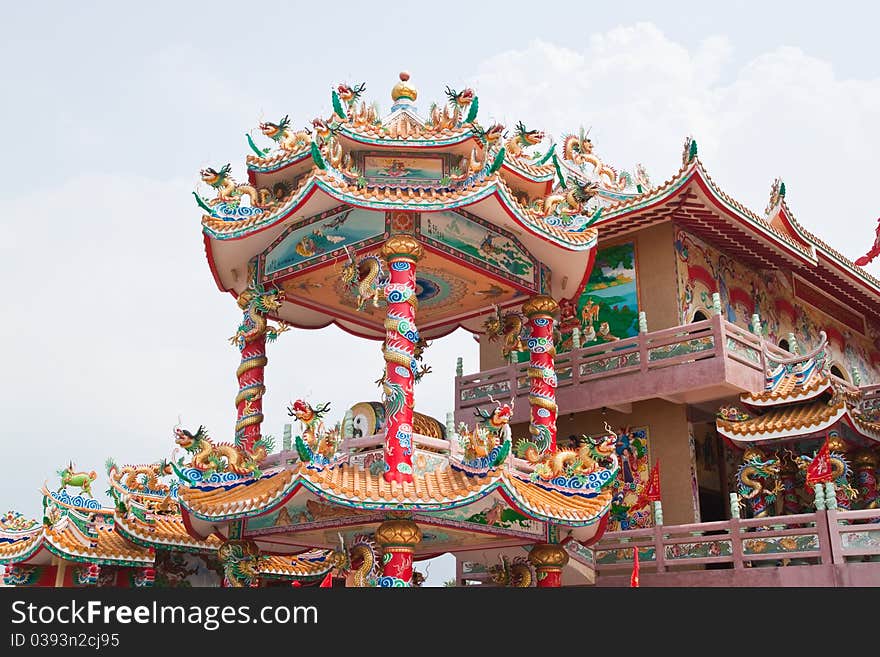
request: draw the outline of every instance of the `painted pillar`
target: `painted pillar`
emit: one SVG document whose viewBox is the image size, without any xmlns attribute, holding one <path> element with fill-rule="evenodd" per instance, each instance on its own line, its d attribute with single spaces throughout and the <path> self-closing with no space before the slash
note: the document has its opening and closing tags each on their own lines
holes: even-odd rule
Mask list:
<svg viewBox="0 0 880 657">
<path fill-rule="evenodd" d="M 561 546 L 553 544 L 538 544 L 533 547 L 529 554 L 529 561 L 535 567 L 537 578 L 537 587 L 562 587 L 562 570 L 569 560 L 568 553 Z"/>
<path fill-rule="evenodd" d="M 277 328 L 268 327 L 265 315 L 267 311 L 277 310 L 283 301 L 283 292 L 278 290 L 265 290 L 254 283 L 240 294 L 237 300 L 239 306 L 243 311 L 243 320 L 231 341 L 238 346 L 241 353 L 241 362 L 236 374 L 238 381 L 239 391 L 235 399 L 237 414 L 237 421 L 235 427 L 235 444 L 250 452 L 255 442 L 259 440 L 262 420 L 262 398 L 265 392 L 264 379 L 264 368 L 267 363 L 266 350 L 266 343 L 273 340 L 288 327 L 282 324 Z"/>
<path fill-rule="evenodd" d="M 414 317 L 417 308 L 416 285 L 416 263 L 422 254 L 422 246 L 412 235 L 400 234 L 389 237 L 382 249 L 382 255 L 388 264 L 390 279 L 384 290 L 387 302 L 386 335 L 383 353 L 386 364 L 385 381 L 383 385 L 385 401 L 386 429 L 384 454 L 385 462 L 385 481 L 412 482 L 412 422 L 414 402 L 414 374 L 417 368 L 414 358 L 415 346 L 419 339 Z"/>
<path fill-rule="evenodd" d="M 556 452 L 557 416 L 557 407 L 555 393 L 557 378 L 554 365 L 555 349 L 553 338 L 553 319 L 552 314 L 558 307 L 557 302 L 547 296 L 539 295 L 532 298 L 523 305 L 523 312 L 529 320 L 530 333 L 527 343 L 530 354 L 528 374 L 530 384 L 529 401 L 531 410 L 529 431 L 541 452 Z"/>
<path fill-rule="evenodd" d="M 870 451 L 866 450 L 856 454 L 854 460 L 856 479 L 860 502 L 860 508 L 865 509 L 876 509 L 880 504 L 880 491 L 878 491 L 878 483 L 876 473 L 878 465 L 878 459 L 877 455 Z"/>
<path fill-rule="evenodd" d="M 783 489 L 783 515 L 794 515 L 802 512 L 797 489 L 797 466 L 787 462 L 780 473 L 780 478 Z"/>
<path fill-rule="evenodd" d="M 218 551 L 218 557 L 223 567 L 224 573 L 223 587 L 259 587 L 259 562 L 261 558 L 259 548 L 253 540 L 232 539 L 223 543 Z"/>
<path fill-rule="evenodd" d="M 385 520 L 377 529 L 375 533 L 375 540 L 383 548 L 383 571 L 378 583 L 378 587 L 405 587 L 412 586 L 413 572 L 413 557 L 416 547 L 422 539 L 422 534 L 417 524 L 410 520 L 402 519 Z"/>
</svg>

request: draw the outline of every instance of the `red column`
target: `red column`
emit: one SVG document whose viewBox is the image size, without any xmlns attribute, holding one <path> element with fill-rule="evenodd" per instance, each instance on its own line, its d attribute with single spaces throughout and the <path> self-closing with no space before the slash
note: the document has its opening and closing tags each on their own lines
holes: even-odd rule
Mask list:
<svg viewBox="0 0 880 657">
<path fill-rule="evenodd" d="M 386 428 L 384 457 L 386 481 L 412 482 L 412 423 L 414 399 L 415 346 L 419 338 L 415 320 L 417 306 L 416 289 L 416 261 L 422 256 L 422 247 L 416 239 L 409 235 L 394 235 L 386 241 L 382 249 L 382 254 L 388 264 L 390 279 L 385 288 L 387 304 L 386 319 L 386 337 L 383 354 L 386 364 L 385 382 L 383 386 L 385 400 Z"/>
<path fill-rule="evenodd" d="M 267 290 L 254 284 L 239 295 L 237 303 L 244 312 L 242 322 L 231 341 L 238 346 L 241 353 L 241 362 L 236 374 L 238 380 L 239 390 L 235 400 L 237 412 L 237 420 L 235 428 L 235 444 L 250 453 L 255 443 L 261 438 L 262 406 L 262 398 L 265 392 L 264 379 L 264 368 L 267 363 L 266 343 L 275 340 L 279 334 L 289 328 L 282 322 L 277 328 L 267 325 L 265 313 L 277 310 L 283 301 L 283 292 L 279 290 Z"/>
<path fill-rule="evenodd" d="M 409 520 L 396 519 L 383 522 L 377 529 L 375 533 L 376 542 L 383 548 L 383 572 L 378 582 L 378 587 L 403 587 L 412 585 L 413 567 L 413 559 L 415 548 L 422 539 L 422 534 L 417 524 Z"/>
<path fill-rule="evenodd" d="M 557 409 L 555 391 L 557 384 L 554 359 L 555 349 L 553 338 L 553 313 L 558 307 L 556 302 L 548 296 L 540 295 L 532 298 L 523 305 L 523 312 L 529 320 L 530 333 L 527 343 L 530 353 L 530 364 L 528 372 L 530 385 L 529 400 L 531 409 L 530 432 L 541 452 L 556 452 L 556 428 Z"/>
<path fill-rule="evenodd" d="M 533 547 L 529 554 L 529 561 L 535 567 L 537 578 L 537 587 L 562 587 L 562 570 L 569 560 L 568 554 L 561 546 L 553 544 L 540 544 Z"/>
</svg>

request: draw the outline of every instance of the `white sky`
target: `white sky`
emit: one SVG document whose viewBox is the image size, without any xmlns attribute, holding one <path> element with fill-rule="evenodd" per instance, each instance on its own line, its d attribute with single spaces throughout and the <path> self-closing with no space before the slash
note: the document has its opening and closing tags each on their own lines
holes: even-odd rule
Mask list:
<svg viewBox="0 0 880 657">
<path fill-rule="evenodd" d="M 331 84 L 367 81 L 367 96 L 388 109 L 398 70 L 410 69 L 422 109 L 442 98 L 444 85 L 475 87 L 482 119 L 543 129 L 555 136 L 589 126 L 596 153 L 619 169 L 643 163 L 656 184 L 677 171 L 684 136 L 695 135 L 702 160 L 721 187 L 757 212 L 763 211 L 774 176 L 785 178 L 788 204 L 802 224 L 854 259 L 872 244 L 879 209 L 875 191 L 880 145 L 880 73 L 876 30 L 880 12 L 870 3 L 728 2 L 722 7 L 699 2 L 566 3 L 508 2 L 459 10 L 428 4 L 393 11 L 363 3 L 212 2 L 193 4 L 153 2 L 123 8 L 117 3 L 18 3 L 4 8 L 4 36 L 0 44 L 2 153 L 0 160 L 0 275 L 7 284 L 7 300 L 0 324 L 5 370 L 0 389 L 4 473 L 0 481 L 0 506 L 39 515 L 39 486 L 72 458 L 80 469 L 100 471 L 95 491 L 104 491 L 103 462 L 110 455 L 121 463 L 156 461 L 173 449 L 171 430 L 180 415 L 187 426 L 207 425 L 217 440 L 232 440 L 238 352 L 226 342 L 240 319 L 234 300 L 216 290 L 204 257 L 198 210 L 191 196 L 200 168 L 232 162 L 234 174 L 243 179 L 247 131 L 263 144 L 256 123 L 289 114 L 295 127 L 329 113 Z M 376 345 L 331 328 L 316 332 L 291 331 L 270 347 L 264 431 L 280 436 L 287 402 L 297 397 L 331 401 L 338 417 L 353 401 L 375 399 L 382 362 Z M 452 383 L 456 355 L 464 356 L 466 372 L 477 368 L 476 343 L 461 331 L 434 345 L 426 356 L 434 371 L 417 389 L 418 408 L 442 419 L 453 404 Z"/>
</svg>

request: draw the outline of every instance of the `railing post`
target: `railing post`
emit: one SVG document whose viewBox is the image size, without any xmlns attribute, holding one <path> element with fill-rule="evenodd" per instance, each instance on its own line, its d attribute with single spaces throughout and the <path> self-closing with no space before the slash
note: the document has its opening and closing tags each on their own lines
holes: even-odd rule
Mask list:
<svg viewBox="0 0 880 657">
<path fill-rule="evenodd" d="M 714 314 L 720 316 L 722 313 L 721 302 L 721 298 L 719 292 L 713 292 L 712 295 L 712 309 Z"/>
<path fill-rule="evenodd" d="M 735 493 L 729 493 L 731 518 L 738 519 L 741 517 L 740 509 L 739 494 Z"/>
<path fill-rule="evenodd" d="M 792 331 L 788 335 L 789 348 L 792 354 L 799 355 L 800 353 L 800 348 L 795 335 Z"/>
<path fill-rule="evenodd" d="M 458 357 L 456 363 L 456 377 L 460 377 L 459 378 L 463 376 L 463 359 L 462 357 Z"/>
<path fill-rule="evenodd" d="M 655 524 L 653 533 L 655 554 L 656 573 L 661 573 L 665 572 L 665 558 L 664 535 L 664 529 L 662 524 Z"/>
<path fill-rule="evenodd" d="M 754 334 L 760 338 L 763 334 L 763 330 L 760 317 L 758 313 L 753 313 L 751 320 L 751 329 Z"/>
<path fill-rule="evenodd" d="M 648 333 L 648 328 L 646 316 L 646 311 L 639 311 L 638 317 L 639 333 Z"/>
<path fill-rule="evenodd" d="M 575 327 L 572 330 L 572 351 L 579 349 L 581 345 L 580 340 L 580 332 L 579 328 Z"/>
<path fill-rule="evenodd" d="M 742 539 L 740 525 L 740 520 L 738 516 L 733 518 L 729 522 L 731 546 L 734 569 L 739 570 L 744 568 Z"/>
<path fill-rule="evenodd" d="M 814 486 L 814 505 L 817 511 L 822 511 L 826 509 L 826 505 L 825 494 L 824 489 L 821 483 Z"/>
<path fill-rule="evenodd" d="M 647 333 L 639 333 L 638 338 L 639 356 L 640 372 L 648 372 L 649 359 L 647 344 Z"/>
<path fill-rule="evenodd" d="M 830 557 L 831 563 L 837 564 L 841 564 L 845 563 L 839 528 L 838 515 L 839 513 L 836 508 L 826 511 L 817 512 L 817 518 L 821 515 L 825 525 L 825 529 L 824 533 L 827 538 L 830 550 Z M 817 533 L 819 533 L 819 523 L 817 519 Z M 823 551 L 823 564 L 825 557 L 825 551 Z M 820 533 L 820 549 L 822 533 Z"/>
</svg>

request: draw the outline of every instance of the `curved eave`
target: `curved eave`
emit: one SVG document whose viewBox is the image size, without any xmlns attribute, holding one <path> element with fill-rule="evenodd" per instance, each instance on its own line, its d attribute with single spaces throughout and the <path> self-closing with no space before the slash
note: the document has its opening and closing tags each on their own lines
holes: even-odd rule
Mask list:
<svg viewBox="0 0 880 657">
<path fill-rule="evenodd" d="M 744 393 L 740 398 L 742 403 L 751 407 L 762 408 L 777 406 L 790 403 L 807 401 L 815 398 L 833 388 L 833 383 L 829 380 L 822 381 L 820 378 L 816 384 L 806 389 L 802 388 L 797 388 L 793 391 L 783 395 L 767 394 L 763 394 L 756 396 L 751 393 Z"/>
<path fill-rule="evenodd" d="M 219 541 L 203 540 L 195 539 L 187 533 L 183 536 L 177 537 L 165 535 L 160 535 L 154 532 L 144 531 L 144 528 L 136 523 L 129 524 L 117 515 L 114 527 L 122 537 L 136 545 L 150 549 L 171 549 L 194 553 L 216 552 L 220 545 Z"/>
<path fill-rule="evenodd" d="M 742 422 L 729 422 L 720 419 L 716 420 L 716 428 L 719 434 L 740 446 L 745 446 L 786 440 L 823 431 L 831 427 L 848 414 L 845 404 L 841 404 L 838 408 L 824 417 L 811 421 L 799 422 L 794 425 L 769 431 L 761 431 L 755 430 L 742 432 L 742 426 L 761 418 L 756 418 Z M 737 427 L 740 431 L 734 431 Z"/>
<path fill-rule="evenodd" d="M 552 165 L 534 165 L 524 164 L 515 159 L 511 160 L 505 159 L 502 164 L 500 170 L 507 172 L 530 183 L 541 184 L 553 181 L 556 174 L 555 170 Z"/>
<path fill-rule="evenodd" d="M 256 156 L 252 155 L 247 156 L 246 163 L 249 177 L 253 174 L 259 174 L 276 173 L 284 169 L 301 163 L 311 158 L 311 147 L 309 146 L 301 151 L 290 153 L 281 152 L 269 157 L 260 158 Z"/>
<path fill-rule="evenodd" d="M 27 536 L 23 536 L 19 539 L 11 543 L 0 543 L 0 564 L 6 564 L 22 562 L 28 559 L 38 552 L 43 543 L 43 529 L 39 528 L 31 534 Z"/>
<path fill-rule="evenodd" d="M 752 212 L 721 190 L 709 176 L 699 159 L 695 160 L 683 168 L 671 179 L 660 186 L 628 200 L 609 206 L 597 224 L 596 228 L 607 228 L 622 223 L 624 218 L 629 219 L 630 215 L 645 212 L 681 195 L 682 190 L 690 184 L 696 185 L 710 202 L 715 210 L 759 237 L 772 248 L 802 264 L 814 266 L 818 263 L 815 246 L 808 247 L 776 230 L 763 218 Z"/>
<path fill-rule="evenodd" d="M 115 553 L 102 547 L 99 539 L 97 548 L 90 548 L 83 546 L 81 550 L 61 543 L 49 532 L 45 532 L 44 537 L 44 544 L 47 550 L 56 556 L 70 561 L 92 563 L 100 565 L 123 566 L 136 566 L 152 565 L 155 559 L 152 553 L 142 554 L 144 555 Z M 143 549 L 139 546 L 134 546 L 139 551 Z"/>
<path fill-rule="evenodd" d="M 270 492 L 264 491 L 260 500 L 240 499 L 226 505 L 230 509 L 220 512 L 210 513 L 194 508 L 185 493 L 180 496 L 184 512 L 206 523 L 223 523 L 263 515 L 279 509 L 299 491 L 305 489 L 317 497 L 338 506 L 361 510 L 388 511 L 403 511 L 427 513 L 447 510 L 469 505 L 497 491 L 517 510 L 536 520 L 572 527 L 586 527 L 596 524 L 609 509 L 612 495 L 610 487 L 588 493 L 548 491 L 538 485 L 514 477 L 498 469 L 491 471 L 483 477 L 472 478 L 486 480 L 466 493 L 435 499 L 409 499 L 403 494 L 406 489 L 403 485 L 391 488 L 399 494 L 379 499 L 345 495 L 320 482 L 326 472 L 306 470 L 294 475 Z M 558 513 L 547 507 L 555 501 L 560 504 Z M 223 489 L 228 492 L 235 486 Z M 535 500 L 544 500 L 543 504 Z"/>
</svg>

